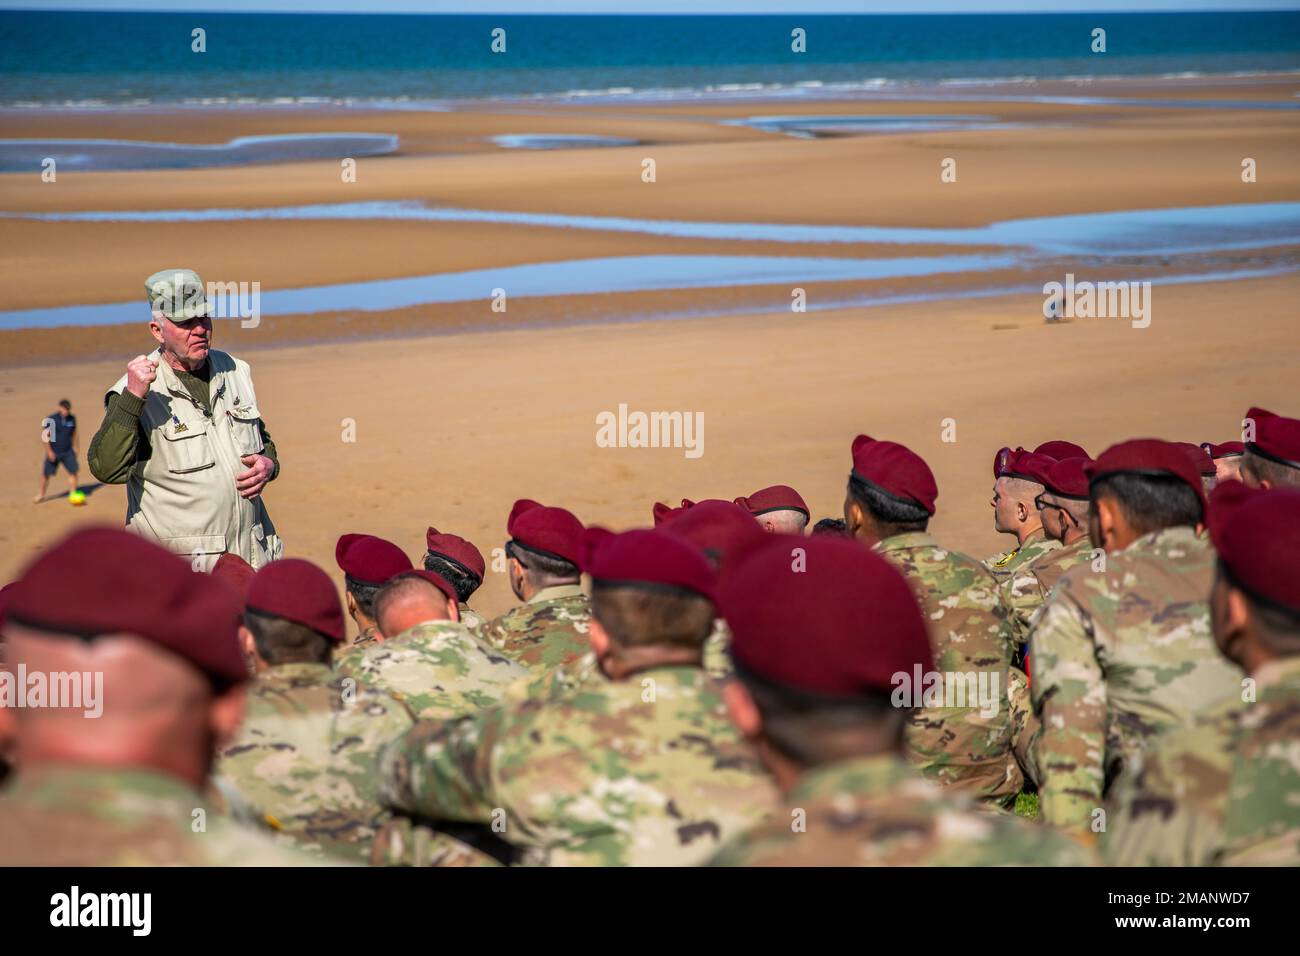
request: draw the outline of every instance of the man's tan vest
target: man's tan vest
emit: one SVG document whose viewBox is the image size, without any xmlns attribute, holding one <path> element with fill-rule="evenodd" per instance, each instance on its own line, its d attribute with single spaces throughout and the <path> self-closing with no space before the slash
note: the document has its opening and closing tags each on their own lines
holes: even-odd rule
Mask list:
<svg viewBox="0 0 1300 956">
<path fill-rule="evenodd" d="M 249 364 L 221 351 L 209 351 L 211 416 L 195 401 L 156 349 L 149 357 L 159 365 L 140 418 L 151 444 L 151 458 L 136 463 L 128 480 L 127 528 L 192 561 L 196 571 L 210 571 L 220 554 L 229 551 L 258 568 L 281 556 L 283 547 L 260 496 L 249 501 L 239 496 L 234 477 L 247 469 L 240 457 L 263 452 L 259 414 Z M 127 382 L 125 374 L 109 391 L 122 394 Z"/>
</svg>

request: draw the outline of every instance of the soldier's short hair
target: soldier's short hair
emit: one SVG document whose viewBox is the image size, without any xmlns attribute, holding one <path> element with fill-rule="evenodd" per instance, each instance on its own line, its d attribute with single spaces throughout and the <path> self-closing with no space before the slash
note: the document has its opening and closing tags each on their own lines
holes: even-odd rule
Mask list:
<svg viewBox="0 0 1300 956">
<path fill-rule="evenodd" d="M 1294 468 L 1256 454 L 1252 449 L 1246 448 L 1241 465 L 1242 472 L 1246 474 L 1256 482 L 1267 481 L 1274 487 L 1300 487 L 1300 468 Z"/>
<path fill-rule="evenodd" d="M 374 613 L 373 618 L 383 631 L 383 618 L 390 606 L 402 599 L 413 596 L 432 597 L 435 602 L 446 602 L 446 594 L 432 583 L 417 575 L 409 574 L 399 576 L 385 584 L 380 590 L 374 601 Z"/>
<path fill-rule="evenodd" d="M 578 579 L 581 574 L 579 568 L 571 562 L 557 555 L 546 553 L 529 548 L 516 540 L 510 540 L 508 551 L 535 577 L 542 579 Z"/>
<path fill-rule="evenodd" d="M 624 646 L 668 645 L 702 648 L 713 628 L 715 613 L 712 603 L 702 596 L 688 591 L 650 583 L 610 584 L 597 581 L 592 583 L 591 612 L 614 642 Z"/>
<path fill-rule="evenodd" d="M 302 624 L 246 607 L 244 617 L 244 624 L 252 634 L 258 656 L 267 663 L 273 665 L 292 663 L 329 663 L 334 642 L 328 637 Z"/>
<path fill-rule="evenodd" d="M 762 734 L 774 747 L 799 764 L 813 766 L 842 759 L 846 756 L 840 743 L 845 731 L 876 729 L 885 743 L 897 746 L 902 741 L 908 710 L 894 706 L 889 691 L 868 693 L 859 698 L 836 698 L 775 684 L 738 669 L 738 675 L 761 713 L 763 724 Z"/>
<path fill-rule="evenodd" d="M 464 605 L 482 584 L 482 579 L 463 565 L 444 556 L 433 552 L 426 552 L 424 559 L 424 568 L 438 574 L 451 584 L 457 595 L 458 602 Z"/>
<path fill-rule="evenodd" d="M 1202 520 L 1201 502 L 1195 491 L 1182 479 L 1170 474 L 1151 474 L 1114 473 L 1105 475 L 1093 482 L 1090 488 L 1090 503 L 1093 507 L 1099 499 L 1105 497 L 1114 500 L 1129 525 L 1139 536 L 1166 528 L 1195 525 Z"/>
<path fill-rule="evenodd" d="M 813 536 L 829 534 L 834 535 L 847 535 L 847 529 L 846 522 L 841 518 L 824 518 L 817 521 L 812 531 Z"/>
<path fill-rule="evenodd" d="M 369 618 L 374 619 L 375 615 L 374 607 L 376 598 L 383 585 L 369 583 L 356 580 L 349 575 L 345 575 L 345 586 L 347 593 L 351 594 L 356 602 L 358 609 Z"/>
<path fill-rule="evenodd" d="M 889 535 L 926 530 L 931 516 L 919 503 L 901 500 L 887 494 L 880 489 L 851 474 L 848 481 L 848 493 Z"/>
</svg>

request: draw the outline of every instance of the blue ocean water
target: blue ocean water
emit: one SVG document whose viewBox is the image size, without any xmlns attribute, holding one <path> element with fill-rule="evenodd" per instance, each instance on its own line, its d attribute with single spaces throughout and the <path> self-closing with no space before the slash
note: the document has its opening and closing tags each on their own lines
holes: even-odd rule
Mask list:
<svg viewBox="0 0 1300 956">
<path fill-rule="evenodd" d="M 887 88 L 892 84 L 1083 76 L 1254 73 L 1300 69 L 1300 12 L 1097 13 L 1008 15 L 726 16 L 478 16 L 54 12 L 0 11 L 0 105 L 326 100 L 433 101 L 463 98 L 610 95 L 630 97 L 760 91 Z M 1091 53 L 1092 30 L 1106 29 L 1107 52 Z M 806 30 L 806 53 L 792 52 L 791 30 Z M 490 52 L 493 29 L 505 29 L 505 53 Z M 205 30 L 206 53 L 191 52 L 192 30 Z"/>
</svg>

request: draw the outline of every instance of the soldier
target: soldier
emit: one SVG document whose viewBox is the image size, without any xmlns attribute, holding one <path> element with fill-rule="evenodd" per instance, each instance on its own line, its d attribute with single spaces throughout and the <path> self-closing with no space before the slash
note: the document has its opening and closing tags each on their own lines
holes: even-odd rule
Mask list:
<svg viewBox="0 0 1300 956">
<path fill-rule="evenodd" d="M 0 738 L 16 737 L 21 763 L 0 794 L 0 866 L 304 865 L 314 858 L 276 845 L 273 838 L 217 816 L 201 797 L 217 746 L 233 737 L 243 714 L 243 685 L 249 676 L 236 639 L 240 603 L 224 584 L 191 570 L 191 565 L 136 535 L 108 528 L 77 531 L 39 556 L 5 597 L 4 624 L 8 665 L 30 674 L 103 676 L 97 688 L 82 684 L 80 699 L 45 700 L 46 706 L 2 707 Z"/>
<path fill-rule="evenodd" d="M 1210 533 L 1219 556 L 1211 599 L 1211 618 L 1218 649 L 1248 673 L 1240 697 L 1231 697 L 1199 716 L 1192 726 L 1160 736 L 1116 791 L 1112 829 L 1105 842 L 1108 857 L 1116 864 L 1197 865 L 1300 865 L 1300 814 L 1293 796 L 1300 791 L 1300 776 L 1289 754 L 1300 735 L 1300 539 L 1278 530 L 1300 527 L 1300 489 L 1253 490 L 1231 482 L 1215 493 L 1210 509 Z"/>
<path fill-rule="evenodd" d="M 1244 421 L 1253 424 L 1255 429 L 1254 440 L 1244 443 L 1245 451 L 1241 466 L 1241 478 L 1248 486 L 1265 488 L 1283 486 L 1300 487 L 1300 419 L 1287 418 L 1253 406 L 1246 414 Z"/>
<path fill-rule="evenodd" d="M 211 306 L 199 275 L 188 269 L 166 269 L 149 277 L 145 282 L 152 311 L 149 329 L 159 346 L 152 354 L 136 356 L 105 397 L 105 418 L 89 447 L 90 470 L 101 483 L 127 485 L 126 527 L 191 560 L 196 570 L 209 571 L 221 553 L 233 552 L 257 568 L 279 557 L 284 550 L 261 496 L 266 485 L 281 473 L 276 448 L 265 428 L 247 363 L 210 347 L 212 332 Z"/>
<path fill-rule="evenodd" d="M 1033 561 L 1043 554 L 1060 547 L 1060 543 L 1049 538 L 1043 529 L 1041 515 L 1033 502 L 1043 491 L 1042 474 L 1054 459 L 1042 454 L 1004 448 L 995 456 L 994 469 L 995 479 L 994 492 L 990 504 L 994 511 L 994 523 L 996 531 L 1014 535 L 1017 540 L 1017 548 L 982 561 L 1000 583 L 1007 580 L 1021 567 Z"/>
<path fill-rule="evenodd" d="M 1121 865 L 1300 865 L 1300 769 L 1293 755 L 1300 732 L 1300 536 L 1300 489 L 1253 490 L 1234 482 L 1217 489 L 1211 501 L 1209 525 L 1218 560 L 1211 598 L 1211 620 L 1218 649 L 1250 676 L 1242 692 L 1199 716 L 1191 726 L 1158 737 L 1116 788 L 1109 831 L 1103 844 L 1109 862 Z"/>
<path fill-rule="evenodd" d="M 353 648 L 338 659 L 338 670 L 371 686 L 394 693 L 420 718 L 450 719 L 497 703 L 507 686 L 529 672 L 485 643 L 477 634 L 458 621 L 456 595 L 453 585 L 432 571 L 414 570 L 395 576 L 376 597 L 376 619 L 385 639 L 369 646 Z"/>
<path fill-rule="evenodd" d="M 1196 532 L 1203 519 L 1205 502 L 1198 470 L 1178 446 L 1154 439 L 1137 439 L 1113 446 L 1085 468 L 1090 484 L 1090 538 L 1094 547 L 1105 549 L 1104 563 L 1080 564 L 1063 576 L 1031 630 L 1030 643 L 1034 677 L 1031 688 L 1034 709 L 1041 726 L 1032 748 L 1040 779 L 1040 817 L 1089 842 L 1103 826 L 1102 799 L 1125 765 L 1156 734 L 1185 723 L 1198 711 L 1236 691 L 1240 674 L 1214 651 L 1206 600 L 1211 584 L 1213 554 Z"/>
<path fill-rule="evenodd" d="M 546 507 L 525 498 L 515 502 L 508 520 L 506 550 L 511 589 L 523 603 L 484 625 L 481 631 L 486 641 L 513 660 L 531 668 L 547 669 L 573 662 L 590 649 L 587 633 L 591 604 L 579 585 L 581 574 L 577 565 L 578 547 L 584 526 L 566 509 Z"/>
<path fill-rule="evenodd" d="M 301 849 L 339 854 L 361 863 L 368 859 L 371 839 L 391 815 L 380 805 L 371 763 L 377 746 L 402 734 L 414 721 L 403 703 L 385 692 L 368 688 L 337 674 L 331 666 L 331 650 L 345 640 L 344 617 L 336 589 L 327 574 L 306 560 L 290 558 L 277 561 L 258 572 L 249 586 L 240 637 L 246 654 L 256 662 L 257 676 L 249 688 L 246 718 L 236 738 L 222 749 L 215 773 L 217 785 L 249 817 L 288 835 Z"/>
<path fill-rule="evenodd" d="M 426 553 L 424 559 L 424 568 L 441 576 L 452 584 L 456 592 L 460 622 L 473 629 L 485 624 L 487 620 L 467 605 L 468 600 L 482 584 L 486 566 L 482 553 L 468 540 L 454 534 L 440 533 L 435 527 L 428 527 L 426 534 Z"/>
<path fill-rule="evenodd" d="M 1045 534 L 1060 546 L 1021 566 L 1003 583 L 1004 594 L 1017 628 L 1017 641 L 1022 650 L 1029 632 L 1031 619 L 1063 575 L 1072 568 L 1089 560 L 1092 550 L 1088 534 L 1088 478 L 1083 469 L 1090 459 L 1074 458 L 1051 463 L 1038 474 L 1045 489 L 1034 500 Z"/>
<path fill-rule="evenodd" d="M 843 509 L 849 533 L 884 556 L 907 577 L 929 622 L 934 656 L 940 672 L 953 676 L 948 682 L 955 695 L 947 707 L 928 702 L 911 714 L 905 737 L 910 756 L 929 778 L 996 805 L 1008 805 L 1021 790 L 1022 774 L 1012 754 L 1011 718 L 1007 694 L 1013 635 L 1008 612 L 991 572 L 969 556 L 941 548 L 926 530 L 939 492 L 927 463 L 903 445 L 859 435 L 852 444 L 852 467 Z M 959 707 L 954 691 L 981 682 L 987 694 L 965 693 Z"/>
<path fill-rule="evenodd" d="M 1034 499 L 1046 534 L 1061 546 L 1018 568 L 1002 585 L 1004 600 L 1011 611 L 1017 642 L 1008 692 L 1012 718 L 1013 749 L 1025 776 L 1037 785 L 1038 771 L 1033 762 L 1031 743 L 1038 730 L 1029 690 L 1029 672 L 1031 665 L 1025 652 L 1032 621 L 1061 577 L 1072 568 L 1090 560 L 1093 552 L 1087 531 L 1088 513 L 1088 480 L 1083 467 L 1091 460 L 1083 458 L 1071 458 L 1053 462 L 1040 474 L 1045 491 Z"/>
<path fill-rule="evenodd" d="M 1214 463 L 1216 470 L 1216 482 L 1221 483 L 1225 481 L 1242 481 L 1241 470 L 1241 464 L 1245 449 L 1244 443 L 1239 441 L 1221 443 L 1202 442 L 1201 447 Z"/>
<path fill-rule="evenodd" d="M 805 502 L 795 489 L 784 485 L 776 485 L 759 490 L 749 496 L 734 499 L 734 503 L 748 511 L 758 522 L 765 532 L 800 535 L 804 534 L 810 519 L 810 513 Z"/>
<path fill-rule="evenodd" d="M 379 766 L 385 794 L 396 808 L 435 819 L 498 823 L 501 837 L 523 850 L 524 863 L 556 865 L 693 865 L 709 858 L 724 840 L 762 817 L 776 795 L 754 754 L 727 721 L 719 684 L 701 668 L 701 649 L 713 623 L 714 572 L 695 547 L 661 530 L 636 530 L 617 535 L 594 528 L 584 536 L 582 565 L 593 579 L 591 642 L 606 680 L 584 684 L 580 692 L 554 700 L 507 704 L 453 723 L 423 722 L 380 752 Z"/>
<path fill-rule="evenodd" d="M 792 568 L 790 538 L 776 538 L 747 553 L 722 577 L 719 605 L 732 626 L 736 677 L 723 691 L 732 720 L 758 752 L 784 796 L 765 822 L 734 839 L 712 860 L 712 865 L 799 866 L 1083 864 L 1088 855 L 1054 832 L 1007 816 L 978 812 L 967 800 L 922 778 L 904 757 L 904 736 L 910 704 L 905 684 L 915 674 L 932 672 L 935 666 L 925 623 L 906 580 L 883 558 L 843 538 L 823 536 L 793 543 L 805 553 L 806 567 Z"/>
<path fill-rule="evenodd" d="M 351 533 L 340 536 L 336 544 L 336 562 L 345 575 L 346 611 L 359 630 L 352 642 L 352 647 L 366 647 L 382 639 L 374 614 L 374 597 L 387 582 L 397 575 L 414 569 L 410 559 L 396 544 L 371 535 Z M 338 652 L 345 653 L 349 648 L 341 647 Z"/>
</svg>

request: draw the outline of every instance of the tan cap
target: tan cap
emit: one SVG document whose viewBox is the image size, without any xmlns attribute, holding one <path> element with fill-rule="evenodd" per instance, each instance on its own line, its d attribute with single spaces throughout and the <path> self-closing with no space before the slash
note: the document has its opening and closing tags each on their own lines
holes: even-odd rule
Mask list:
<svg viewBox="0 0 1300 956">
<path fill-rule="evenodd" d="M 212 314 L 211 304 L 206 297 L 205 287 L 199 275 L 191 269 L 169 268 L 155 273 L 145 280 L 146 291 L 152 310 L 161 314 L 174 322 L 182 322 Z"/>
</svg>

